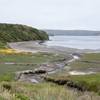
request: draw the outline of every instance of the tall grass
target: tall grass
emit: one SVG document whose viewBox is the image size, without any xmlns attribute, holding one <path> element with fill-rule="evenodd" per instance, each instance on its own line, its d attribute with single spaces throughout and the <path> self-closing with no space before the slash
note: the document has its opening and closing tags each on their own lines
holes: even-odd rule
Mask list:
<svg viewBox="0 0 100 100">
<path fill-rule="evenodd" d="M 0 97 L 4 99 L 2 100 L 99 100 L 100 98 L 100 97 L 93 93 L 87 93 L 89 92 L 82 93 L 75 90 L 72 90 L 64 87 L 49 83 L 36 84 L 24 83 L 12 82 L 8 83 L 2 82 L 0 85 Z M 7 88 L 10 86 L 10 89 Z"/>
</svg>

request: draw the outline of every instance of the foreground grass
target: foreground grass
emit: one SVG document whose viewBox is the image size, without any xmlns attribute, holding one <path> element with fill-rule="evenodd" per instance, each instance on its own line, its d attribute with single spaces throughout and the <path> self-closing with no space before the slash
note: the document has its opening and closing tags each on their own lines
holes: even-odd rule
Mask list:
<svg viewBox="0 0 100 100">
<path fill-rule="evenodd" d="M 99 96 L 95 95 L 97 94 L 91 93 L 87 93 L 89 92 L 83 93 L 72 90 L 69 89 L 64 87 L 49 83 L 35 84 L 14 82 L 3 82 L 1 83 L 0 84 L 0 97 L 3 99 L 0 99 L 1 100 L 98 100 L 100 99 Z"/>
<path fill-rule="evenodd" d="M 94 91 L 99 93 L 100 96 L 100 73 L 91 75 L 79 76 L 72 76 L 70 77 L 72 81 L 73 80 L 74 82 L 78 82 L 77 83 L 82 85 L 86 87 L 89 91 Z"/>
</svg>

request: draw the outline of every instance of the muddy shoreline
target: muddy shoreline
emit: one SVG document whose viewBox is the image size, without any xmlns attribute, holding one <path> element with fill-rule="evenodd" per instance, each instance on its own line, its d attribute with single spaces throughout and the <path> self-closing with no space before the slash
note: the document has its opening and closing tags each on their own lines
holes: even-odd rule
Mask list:
<svg viewBox="0 0 100 100">
<path fill-rule="evenodd" d="M 54 46 L 56 47 L 52 46 L 47 46 L 43 44 L 43 41 L 41 44 L 41 41 L 25 41 L 23 42 L 17 42 L 11 43 L 7 43 L 9 47 L 15 50 L 24 52 L 28 52 L 35 53 L 40 52 L 55 53 L 69 54 L 78 53 L 76 54 L 85 53 L 99 53 L 100 51 L 100 50 L 96 50 L 86 49 L 82 49 L 70 48 L 64 47 Z"/>
</svg>

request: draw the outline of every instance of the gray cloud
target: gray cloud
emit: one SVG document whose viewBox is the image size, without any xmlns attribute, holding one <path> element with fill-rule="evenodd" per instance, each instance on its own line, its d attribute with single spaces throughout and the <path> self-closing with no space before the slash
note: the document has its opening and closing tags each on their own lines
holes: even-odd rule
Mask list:
<svg viewBox="0 0 100 100">
<path fill-rule="evenodd" d="M 3 22 L 14 23 L 19 23 L 24 24 L 31 25 L 35 27 L 41 28 L 45 28 L 62 29 L 87 29 L 96 30 L 100 30 L 100 10 L 99 12 L 100 6 L 100 0 L 0 0 L 0 22 L 5 23 Z"/>
</svg>

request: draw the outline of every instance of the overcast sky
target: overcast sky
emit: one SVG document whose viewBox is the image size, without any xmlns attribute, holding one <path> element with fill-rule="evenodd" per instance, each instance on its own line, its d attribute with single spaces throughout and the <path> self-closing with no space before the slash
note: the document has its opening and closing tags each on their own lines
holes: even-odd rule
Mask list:
<svg viewBox="0 0 100 100">
<path fill-rule="evenodd" d="M 13 23 L 24 24 L 28 25 L 42 29 L 78 29 L 100 30 L 100 0 L 0 0 L 0 23 Z"/>
</svg>

